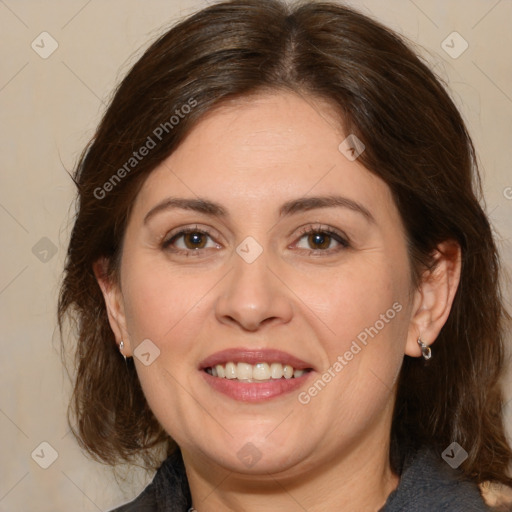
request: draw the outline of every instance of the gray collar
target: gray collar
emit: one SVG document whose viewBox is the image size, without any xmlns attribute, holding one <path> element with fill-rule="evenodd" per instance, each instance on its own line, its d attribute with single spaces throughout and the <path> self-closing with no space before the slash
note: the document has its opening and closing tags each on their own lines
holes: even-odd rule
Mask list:
<svg viewBox="0 0 512 512">
<path fill-rule="evenodd" d="M 389 496 L 384 507 L 378 512 L 490 512 L 490 508 L 486 506 L 481 496 L 477 485 L 464 478 L 461 471 L 452 469 L 443 459 L 432 451 L 424 449 L 414 453 L 405 459 L 398 487 Z M 167 458 L 157 472 L 150 485 L 133 501 L 111 512 L 187 512 L 191 506 L 191 497 L 181 452 L 178 448 L 174 453 Z"/>
</svg>

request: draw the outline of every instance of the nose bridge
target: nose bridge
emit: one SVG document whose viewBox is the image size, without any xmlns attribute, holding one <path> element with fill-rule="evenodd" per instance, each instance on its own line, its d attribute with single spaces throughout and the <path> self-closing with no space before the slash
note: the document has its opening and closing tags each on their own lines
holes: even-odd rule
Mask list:
<svg viewBox="0 0 512 512">
<path fill-rule="evenodd" d="M 286 293 L 286 287 L 280 286 L 278 280 L 269 267 L 270 261 L 270 253 L 258 244 L 259 248 L 255 245 L 253 240 L 246 240 L 237 247 L 232 260 L 233 268 L 225 282 L 216 305 L 216 315 L 219 321 L 226 323 L 235 323 L 247 330 L 256 330 L 263 324 L 271 321 L 285 323 L 289 322 L 292 316 L 293 310 L 290 298 Z"/>
</svg>

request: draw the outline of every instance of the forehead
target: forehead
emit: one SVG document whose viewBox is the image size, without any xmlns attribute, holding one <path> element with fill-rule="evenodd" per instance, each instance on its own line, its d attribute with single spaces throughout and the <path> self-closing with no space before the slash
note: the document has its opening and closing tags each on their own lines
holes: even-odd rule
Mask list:
<svg viewBox="0 0 512 512">
<path fill-rule="evenodd" d="M 283 202 L 309 195 L 340 194 L 369 203 L 381 203 L 388 208 L 391 197 L 387 185 L 358 162 L 349 160 L 339 147 L 346 138 L 340 127 L 340 122 L 333 114 L 332 106 L 319 100 L 286 92 L 253 96 L 235 101 L 207 113 L 196 125 L 176 150 L 150 174 L 137 198 L 136 207 L 147 208 L 167 195 L 189 197 L 201 196 L 242 209 L 252 203 L 261 208 L 276 207 L 275 202 Z"/>
<path fill-rule="evenodd" d="M 199 150 L 195 156 L 198 161 L 201 156 L 201 149 L 215 150 L 216 159 L 228 158 L 232 168 L 249 169 L 256 167 L 266 169 L 271 164 L 284 163 L 288 160 L 306 156 L 309 163 L 314 152 L 317 156 L 328 148 L 337 148 L 342 135 L 338 120 L 331 114 L 331 110 L 324 101 L 302 96 L 289 92 L 276 92 L 251 96 L 227 103 L 205 115 L 179 149 L 172 160 L 177 163 L 185 153 L 190 157 L 188 150 L 194 149 Z"/>
</svg>

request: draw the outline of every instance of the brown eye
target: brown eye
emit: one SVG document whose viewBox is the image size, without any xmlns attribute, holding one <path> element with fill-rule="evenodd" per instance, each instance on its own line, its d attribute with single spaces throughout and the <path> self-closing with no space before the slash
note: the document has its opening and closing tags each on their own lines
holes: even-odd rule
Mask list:
<svg viewBox="0 0 512 512">
<path fill-rule="evenodd" d="M 310 248 L 315 250 L 320 249 L 328 249 L 332 241 L 332 237 L 325 233 L 315 233 L 308 235 L 308 244 Z"/>
<path fill-rule="evenodd" d="M 211 236 L 208 232 L 196 229 L 185 229 L 177 233 L 162 244 L 162 248 L 167 250 L 180 252 L 195 251 L 200 249 L 204 249 L 206 250 L 214 248 L 220 248 L 219 244 L 215 243 Z"/>
<path fill-rule="evenodd" d="M 205 247 L 207 242 L 207 237 L 204 233 L 198 232 L 191 232 L 183 235 L 184 246 L 185 245 L 187 249 L 200 249 Z"/>
<path fill-rule="evenodd" d="M 350 245 L 347 238 L 340 233 L 336 232 L 333 230 L 319 227 L 311 228 L 311 227 L 302 231 L 301 235 L 295 246 L 296 248 L 320 254 L 322 252 L 327 254 L 348 248 Z"/>
</svg>

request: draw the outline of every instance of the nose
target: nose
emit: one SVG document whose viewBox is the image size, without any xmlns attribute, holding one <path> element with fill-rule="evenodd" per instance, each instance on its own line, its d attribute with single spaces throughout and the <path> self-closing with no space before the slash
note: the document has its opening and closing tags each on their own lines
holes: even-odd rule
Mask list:
<svg viewBox="0 0 512 512">
<path fill-rule="evenodd" d="M 239 327 L 246 331 L 256 331 L 264 326 L 272 324 L 286 324 L 293 318 L 293 305 L 290 291 L 276 275 L 276 271 L 270 269 L 264 252 L 255 262 L 248 263 L 234 253 L 234 269 L 226 276 L 215 305 L 215 313 L 218 321 L 225 324 Z"/>
</svg>

